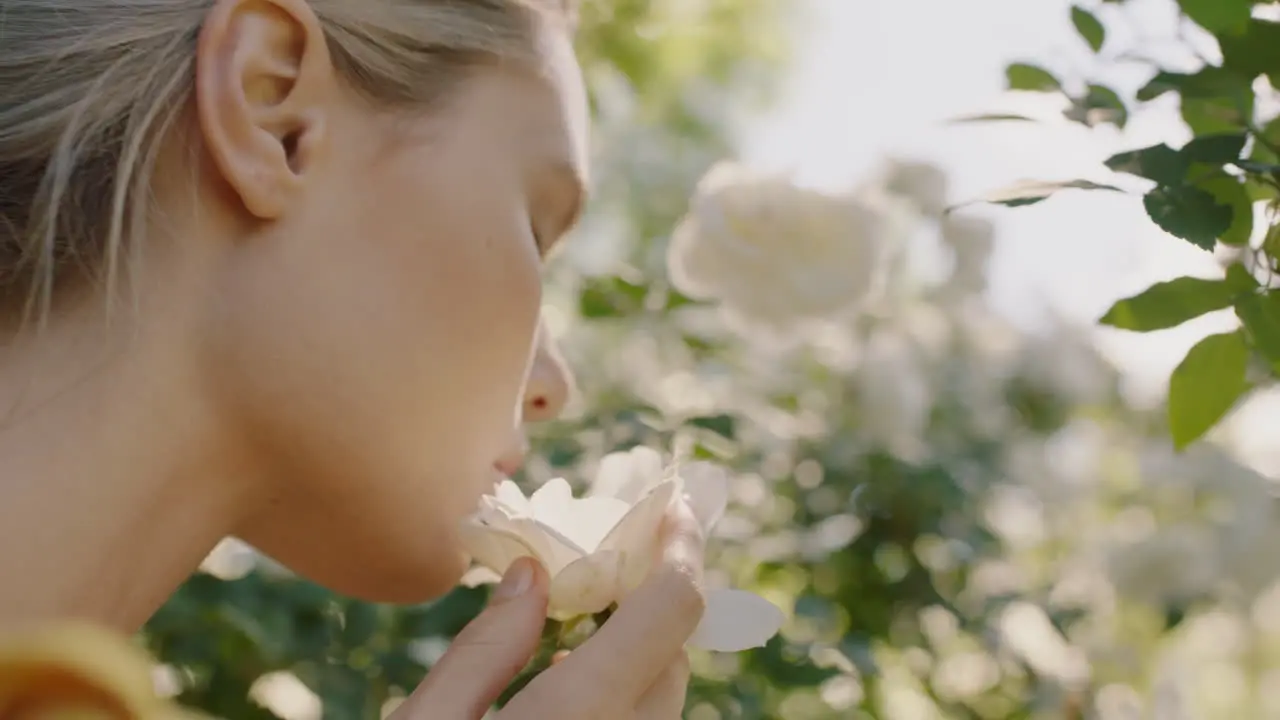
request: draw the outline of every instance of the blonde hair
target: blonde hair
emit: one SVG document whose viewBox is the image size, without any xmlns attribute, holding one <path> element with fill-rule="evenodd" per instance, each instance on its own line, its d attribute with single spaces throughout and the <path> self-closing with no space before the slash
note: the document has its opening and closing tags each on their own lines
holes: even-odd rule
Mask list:
<svg viewBox="0 0 1280 720">
<path fill-rule="evenodd" d="M 213 0 L 0 0 L 0 301 L 9 306 L 16 297 L 25 303 L 24 320 L 34 311 L 42 320 L 68 275 L 77 274 L 112 288 L 121 256 L 139 243 L 150 208 L 152 175 L 162 146 L 192 100 L 197 35 Z M 552 0 L 310 0 L 322 25 L 335 66 L 347 82 L 364 96 L 383 106 L 428 107 L 438 102 L 477 63 L 528 56 L 538 3 Z"/>
</svg>

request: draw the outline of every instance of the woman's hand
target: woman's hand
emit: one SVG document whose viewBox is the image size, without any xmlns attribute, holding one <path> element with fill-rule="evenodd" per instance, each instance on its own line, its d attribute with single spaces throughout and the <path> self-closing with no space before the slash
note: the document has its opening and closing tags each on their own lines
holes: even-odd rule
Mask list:
<svg viewBox="0 0 1280 720">
<path fill-rule="evenodd" d="M 661 561 L 647 581 L 623 601 L 607 622 L 587 641 L 531 681 L 497 715 L 498 720 L 679 720 L 690 674 L 683 646 L 702 618 L 703 600 L 700 588 L 704 543 L 697 521 L 682 502 L 668 519 Z M 527 557 L 512 566 L 496 590 L 490 606 L 463 630 L 420 687 L 395 711 L 394 720 L 479 720 L 536 652 L 545 620 L 549 582 L 543 569 Z"/>
</svg>

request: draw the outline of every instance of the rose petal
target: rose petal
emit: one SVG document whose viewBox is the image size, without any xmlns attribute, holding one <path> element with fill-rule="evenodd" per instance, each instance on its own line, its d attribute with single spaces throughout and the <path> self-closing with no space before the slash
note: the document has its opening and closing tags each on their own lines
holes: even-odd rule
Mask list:
<svg viewBox="0 0 1280 720">
<path fill-rule="evenodd" d="M 533 518 L 518 514 L 514 515 L 508 514 L 501 502 L 489 495 L 481 499 L 480 509 L 467 521 L 475 524 L 517 537 L 535 552 L 537 557 L 550 573 L 555 573 L 569 563 L 589 553 L 555 530 L 539 523 Z"/>
<path fill-rule="evenodd" d="M 530 500 L 538 523 L 567 539 L 585 555 L 595 551 L 606 536 L 628 512 L 630 505 L 613 497 L 590 497 L 579 499 L 573 497 L 572 490 L 564 479 L 558 478 L 550 481 L 538 490 Z"/>
<path fill-rule="evenodd" d="M 726 507 L 729 493 L 729 483 L 728 472 L 720 466 L 706 462 L 693 462 L 680 466 L 679 475 L 683 480 L 684 497 L 702 527 L 704 534 L 708 534 L 722 517 Z"/>
<path fill-rule="evenodd" d="M 541 523 L 535 519 L 526 517 L 510 517 L 500 514 L 496 517 L 481 512 L 472 519 L 487 528 L 517 537 L 536 552 L 536 556 L 551 574 L 557 572 L 571 562 L 589 554 L 587 550 L 582 548 L 558 531 Z"/>
<path fill-rule="evenodd" d="M 515 529 L 517 535 L 538 552 L 538 556 L 550 574 L 558 572 L 570 563 L 590 553 L 586 550 L 580 547 L 570 539 L 552 528 L 532 519 L 518 518 L 509 522 Z"/>
<path fill-rule="evenodd" d="M 474 517 L 486 523 L 502 524 L 513 518 L 522 517 L 521 513 L 516 512 L 500 501 L 491 496 L 483 496 Z"/>
<path fill-rule="evenodd" d="M 532 517 L 548 517 L 557 515 L 565 507 L 572 503 L 574 499 L 572 489 L 567 480 L 561 477 L 557 477 L 547 481 L 528 498 Z"/>
<path fill-rule="evenodd" d="M 682 293 L 698 299 L 714 299 L 717 294 L 717 272 L 718 268 L 716 248 L 710 243 L 702 242 L 703 232 L 699 217 L 691 212 L 673 229 L 668 246 L 667 264 L 672 283 Z M 693 201 L 691 209 L 696 209 L 697 200 Z"/>
<path fill-rule="evenodd" d="M 478 587 L 483 585 L 499 583 L 502 578 L 501 575 L 486 567 L 481 565 L 477 565 L 468 570 L 459 581 L 459 584 L 465 587 L 472 588 Z"/>
<path fill-rule="evenodd" d="M 620 588 L 622 593 L 628 593 L 642 583 L 653 562 L 665 513 L 675 493 L 676 484 L 673 480 L 658 485 L 640 500 L 600 543 L 600 551 L 613 551 L 621 553 L 619 573 Z"/>
<path fill-rule="evenodd" d="M 637 446 L 629 451 L 610 453 L 601 459 L 600 466 L 588 496 L 600 496 L 617 498 L 629 504 L 634 504 L 640 500 L 644 493 L 663 479 L 663 465 L 662 456 L 652 448 Z"/>
<path fill-rule="evenodd" d="M 780 609 L 760 596 L 744 590 L 723 589 L 710 592 L 706 597 L 706 608 L 703 618 L 688 642 L 689 646 L 719 652 L 736 652 L 765 645 L 780 629 L 785 618 Z"/>
<path fill-rule="evenodd" d="M 508 479 L 498 483 L 492 496 L 493 500 L 502 505 L 508 511 L 513 513 L 532 516 L 533 512 L 529 499 L 524 494 L 516 483 Z"/>
<path fill-rule="evenodd" d="M 504 574 L 511 564 L 521 557 L 534 557 L 545 565 L 547 561 L 527 542 L 519 535 L 508 530 L 482 524 L 474 519 L 463 523 L 459 530 L 462 547 L 475 563 L 488 568 L 499 575 Z"/>
<path fill-rule="evenodd" d="M 618 599 L 620 554 L 615 551 L 603 551 L 579 559 L 570 564 L 552 578 L 548 610 L 548 616 L 558 620 L 566 620 L 577 616 L 597 613 L 603 610 Z"/>
</svg>

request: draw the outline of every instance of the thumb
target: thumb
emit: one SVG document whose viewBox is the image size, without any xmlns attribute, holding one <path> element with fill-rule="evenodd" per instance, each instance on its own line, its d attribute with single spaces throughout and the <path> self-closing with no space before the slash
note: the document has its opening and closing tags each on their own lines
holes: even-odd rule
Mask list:
<svg viewBox="0 0 1280 720">
<path fill-rule="evenodd" d="M 396 718 L 438 718 L 450 720 L 479 720 L 490 708 L 500 694 L 527 664 L 537 651 L 545 622 L 549 583 L 546 572 L 536 560 L 525 556 L 512 564 L 495 590 L 488 607 L 460 633 L 423 682 L 397 711 Z"/>
</svg>

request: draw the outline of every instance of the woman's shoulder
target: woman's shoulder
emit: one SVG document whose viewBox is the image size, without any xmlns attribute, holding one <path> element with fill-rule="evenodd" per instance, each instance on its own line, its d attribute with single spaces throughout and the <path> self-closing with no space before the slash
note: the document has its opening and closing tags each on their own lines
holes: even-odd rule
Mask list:
<svg viewBox="0 0 1280 720">
<path fill-rule="evenodd" d="M 156 694 L 152 678 L 153 662 L 147 653 L 124 636 L 96 625 L 76 622 L 61 622 L 16 631 L 0 630 L 0 718 L 7 720 L 87 720 L 125 718 L 132 720 L 196 720 L 197 715 Z"/>
</svg>

